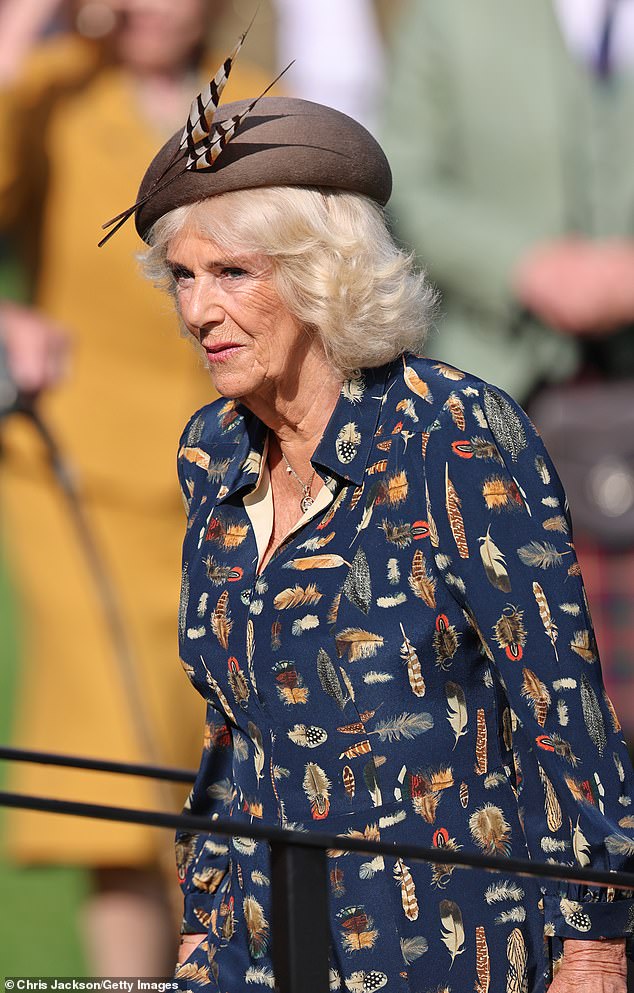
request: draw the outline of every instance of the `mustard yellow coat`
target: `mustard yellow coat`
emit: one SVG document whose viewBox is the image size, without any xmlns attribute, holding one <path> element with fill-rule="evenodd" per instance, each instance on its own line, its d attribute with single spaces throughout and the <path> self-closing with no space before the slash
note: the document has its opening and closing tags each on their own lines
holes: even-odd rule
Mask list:
<svg viewBox="0 0 634 993">
<path fill-rule="evenodd" d="M 171 302 L 141 278 L 134 256 L 142 247 L 130 223 L 103 249 L 96 248 L 102 222 L 130 204 L 149 160 L 165 137 L 142 118 L 132 87 L 121 68 L 101 64 L 95 48 L 70 37 L 41 47 L 14 91 L 0 95 L 0 188 L 0 224 L 21 238 L 32 261 L 39 259 L 34 295 L 37 307 L 68 330 L 73 346 L 69 379 L 41 402 L 41 410 L 75 473 L 89 519 L 120 596 L 144 692 L 144 704 L 162 761 L 187 767 L 197 766 L 204 715 L 177 662 L 176 623 L 183 516 L 173 461 L 180 430 L 192 411 L 215 396 L 198 356 L 179 333 Z M 22 652 L 14 742 L 24 747 L 135 761 L 146 758 L 138 739 L 138 716 L 132 711 L 117 670 L 95 590 L 63 502 L 51 478 L 42 449 L 30 426 L 15 418 L 3 428 L 4 458 L 0 467 L 3 539 L 20 597 Z M 17 811 L 9 817 L 8 842 L 12 856 L 22 861 L 130 865 L 151 862 L 164 838 L 150 829 Z M 150 781 L 16 764 L 8 785 L 25 792 L 142 807 L 171 804 L 178 810 L 188 787 L 160 795 Z M 241 61 L 226 91 L 226 100 L 255 95 L 267 82 Z M 204 68 L 208 79 L 222 56 Z"/>
</svg>

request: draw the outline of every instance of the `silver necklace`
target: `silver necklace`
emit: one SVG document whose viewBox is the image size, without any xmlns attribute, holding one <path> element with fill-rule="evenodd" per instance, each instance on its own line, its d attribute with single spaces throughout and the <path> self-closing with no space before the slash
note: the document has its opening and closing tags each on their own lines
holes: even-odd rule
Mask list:
<svg viewBox="0 0 634 993">
<path fill-rule="evenodd" d="M 281 453 L 286 466 L 287 473 L 293 476 L 299 484 L 302 490 L 302 496 L 300 500 L 300 508 L 302 513 L 306 513 L 313 504 L 314 500 L 311 495 L 311 487 L 316 473 L 314 468 L 308 483 L 304 483 L 300 477 L 291 466 L 284 452 Z"/>
</svg>

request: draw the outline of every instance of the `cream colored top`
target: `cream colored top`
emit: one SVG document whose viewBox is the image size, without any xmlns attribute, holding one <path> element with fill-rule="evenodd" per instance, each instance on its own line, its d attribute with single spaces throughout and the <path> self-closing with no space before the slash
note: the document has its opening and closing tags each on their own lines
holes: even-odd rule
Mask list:
<svg viewBox="0 0 634 993">
<path fill-rule="evenodd" d="M 259 475 L 256 487 L 243 498 L 244 507 L 254 531 L 258 552 L 258 572 L 270 542 L 273 531 L 274 517 L 274 508 L 270 472 L 268 466 L 268 436 L 262 456 Z M 329 506 L 333 500 L 333 494 L 327 485 L 322 485 L 312 505 L 297 521 L 284 537 L 284 541 Z"/>
</svg>

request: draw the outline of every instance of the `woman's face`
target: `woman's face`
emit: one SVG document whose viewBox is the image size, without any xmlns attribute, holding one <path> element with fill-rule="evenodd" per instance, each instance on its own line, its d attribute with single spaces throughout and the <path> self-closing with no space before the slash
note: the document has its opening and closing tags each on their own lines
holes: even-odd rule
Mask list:
<svg viewBox="0 0 634 993">
<path fill-rule="evenodd" d="M 178 310 L 187 328 L 205 350 L 213 384 L 221 395 L 248 401 L 250 397 L 273 398 L 278 395 L 291 396 L 297 381 L 297 371 L 309 353 L 321 348 L 314 335 L 309 334 L 287 310 L 275 288 L 270 262 L 265 256 L 227 252 L 206 237 L 185 231 L 169 242 L 167 260 L 175 282 Z"/>
<path fill-rule="evenodd" d="M 211 11 L 219 5 L 217 0 L 142 0 L 101 0 L 99 4 L 89 3 L 85 5 L 87 10 L 92 6 L 110 8 L 114 16 L 114 30 L 110 39 L 118 58 L 124 65 L 148 72 L 169 72 L 189 63 L 193 55 L 204 41 Z"/>
</svg>

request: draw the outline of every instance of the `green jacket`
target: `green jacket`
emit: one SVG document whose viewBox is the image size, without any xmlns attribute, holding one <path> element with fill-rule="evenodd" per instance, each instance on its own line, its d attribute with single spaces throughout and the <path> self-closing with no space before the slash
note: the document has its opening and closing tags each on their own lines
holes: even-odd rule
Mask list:
<svg viewBox="0 0 634 993">
<path fill-rule="evenodd" d="M 589 69 L 573 60 L 562 36 L 552 0 L 413 0 L 397 28 L 388 102 L 385 144 L 396 178 L 391 207 L 399 234 L 413 247 L 443 293 L 442 318 L 428 345 L 429 353 L 495 381 L 522 401 L 539 382 L 568 378 L 580 362 L 579 344 L 521 316 L 511 289 L 511 273 L 524 252 L 540 241 L 576 232 L 590 237 L 634 236 L 634 73 L 600 83 Z"/>
</svg>

